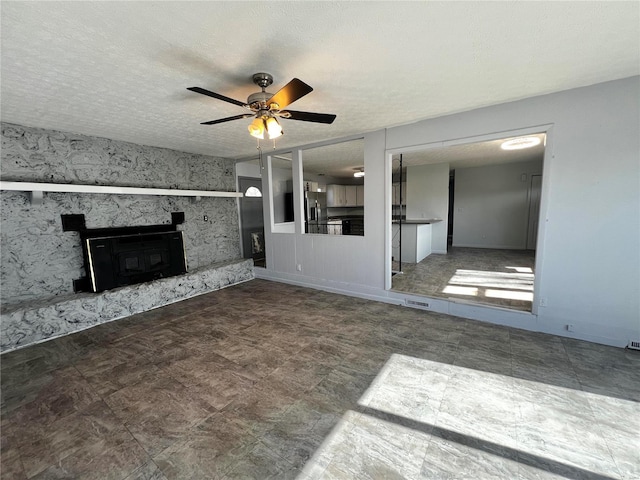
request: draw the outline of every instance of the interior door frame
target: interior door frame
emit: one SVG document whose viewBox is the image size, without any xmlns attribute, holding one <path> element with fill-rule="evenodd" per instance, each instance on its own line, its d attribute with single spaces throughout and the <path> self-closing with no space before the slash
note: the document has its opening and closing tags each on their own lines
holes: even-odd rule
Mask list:
<svg viewBox="0 0 640 480">
<path fill-rule="evenodd" d="M 540 217 L 539 213 L 541 196 L 542 188 L 542 173 L 535 173 L 530 175 L 528 193 L 528 209 L 527 228 L 526 235 L 525 246 L 528 250 L 530 244 L 529 242 L 531 235 L 532 220 L 531 215 L 531 209 L 534 199 L 534 192 L 533 183 L 535 178 L 540 177 L 540 185 L 538 193 L 538 216 L 535 231 L 537 237 L 537 230 L 539 227 L 539 221 Z M 537 238 L 535 238 L 533 243 L 537 243 Z"/>
<path fill-rule="evenodd" d="M 553 139 L 553 124 L 540 125 L 455 139 L 394 148 L 385 150 L 385 164 L 384 171 L 385 183 L 384 187 L 385 197 L 385 251 L 384 290 L 390 292 L 392 284 L 392 263 L 391 259 L 392 225 L 392 173 L 393 155 L 473 143 L 477 143 L 513 137 L 544 133 L 546 136 L 542 168 L 542 179 L 538 230 L 536 244 L 535 271 L 532 308 L 531 313 L 537 316 L 539 304 L 544 300 L 540 297 L 541 286 L 544 280 L 544 256 L 546 232 L 546 220 L 548 216 L 548 207 L 550 187 L 550 166 L 554 157 L 552 153 Z"/>
<path fill-rule="evenodd" d="M 261 190 L 262 196 L 260 198 L 260 202 L 262 206 L 263 213 L 262 217 L 263 223 L 263 242 L 266 242 L 266 235 L 264 221 L 264 197 L 265 195 L 264 190 L 263 179 L 260 177 L 255 177 L 247 175 L 240 175 L 236 177 L 237 186 L 237 190 L 241 191 L 240 187 L 241 181 L 245 179 L 252 180 L 259 180 L 261 185 L 260 192 Z M 243 193 L 243 197 L 238 199 L 238 220 L 240 243 L 240 253 L 244 259 L 244 248 L 245 250 L 243 230 L 244 227 L 242 215 L 242 207 L 241 203 L 244 198 L 244 191 Z M 265 258 L 266 256 L 266 245 L 264 246 L 265 252 Z"/>
</svg>

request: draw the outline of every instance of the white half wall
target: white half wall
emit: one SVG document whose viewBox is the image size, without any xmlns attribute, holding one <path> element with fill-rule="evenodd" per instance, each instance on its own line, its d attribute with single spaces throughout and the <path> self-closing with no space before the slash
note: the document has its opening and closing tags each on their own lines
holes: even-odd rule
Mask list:
<svg viewBox="0 0 640 480">
<path fill-rule="evenodd" d="M 455 175 L 453 246 L 487 248 L 526 249 L 528 221 L 530 175 L 542 173 L 542 159 L 536 161 L 522 162 L 457 169 Z"/>
<path fill-rule="evenodd" d="M 406 212 L 406 218 L 412 220 L 437 218 L 443 221 L 432 224 L 432 233 L 431 248 L 433 253 L 447 254 L 447 248 L 449 185 L 449 163 L 441 163 L 433 165 L 407 166 L 406 183 L 407 187 Z"/>
<path fill-rule="evenodd" d="M 365 285 L 384 292 L 384 231 L 385 227 L 384 214 L 385 203 L 384 188 L 384 171 L 381 167 L 384 163 L 384 130 L 364 135 L 365 168 L 367 172 L 366 187 L 364 193 L 366 207 L 364 211 L 364 236 L 347 236 L 312 234 L 305 234 L 302 193 L 302 171 L 301 156 L 296 149 L 293 153 L 293 169 L 295 232 L 284 233 L 275 228 L 267 228 L 272 225 L 271 210 L 265 206 L 265 242 L 267 267 L 262 277 L 303 279 L 310 278 L 325 282 L 336 282 L 347 291 L 352 285 Z M 270 176 L 266 174 L 263 178 L 263 188 L 268 196 L 274 186 L 269 183 Z"/>
<path fill-rule="evenodd" d="M 536 262 L 536 303 L 544 299 L 545 306 L 538 306 L 535 315 L 455 303 L 449 311 L 463 317 L 474 318 L 612 345 L 626 346 L 630 339 L 640 339 L 640 187 L 640 108 L 638 102 L 639 76 L 427 120 L 365 135 L 365 168 L 367 175 L 365 194 L 365 237 L 303 236 L 298 226 L 294 234 L 267 234 L 267 248 L 272 245 L 267 267 L 259 276 L 401 303 L 408 295 L 385 291 L 385 237 L 391 237 L 390 213 L 391 195 L 391 169 L 387 165 L 387 155 L 435 145 L 442 146 L 503 137 L 506 133 L 548 131 L 542 190 L 541 215 L 538 236 Z M 441 299 L 429 299 L 428 303 L 443 308 Z"/>
</svg>

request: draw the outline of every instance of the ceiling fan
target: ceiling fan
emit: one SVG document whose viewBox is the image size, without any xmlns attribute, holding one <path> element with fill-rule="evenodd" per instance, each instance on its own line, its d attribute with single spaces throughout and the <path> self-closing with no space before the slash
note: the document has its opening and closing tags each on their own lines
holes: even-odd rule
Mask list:
<svg viewBox="0 0 640 480">
<path fill-rule="evenodd" d="M 284 109 L 292 103 L 311 92 L 313 88 L 296 78 L 292 80 L 275 94 L 268 93 L 265 89 L 273 83 L 273 76 L 267 73 L 255 73 L 252 78 L 255 84 L 261 87 L 262 91 L 251 94 L 245 103 L 199 87 L 189 87 L 188 90 L 205 95 L 246 108 L 252 112 L 200 123 L 204 125 L 211 125 L 251 117 L 256 117 L 248 128 L 250 134 L 259 139 L 265 139 L 265 131 L 270 139 L 275 139 L 283 134 L 282 128 L 277 119 L 278 117 L 295 120 L 320 123 L 331 124 L 335 119 L 337 115 L 288 110 Z"/>
</svg>

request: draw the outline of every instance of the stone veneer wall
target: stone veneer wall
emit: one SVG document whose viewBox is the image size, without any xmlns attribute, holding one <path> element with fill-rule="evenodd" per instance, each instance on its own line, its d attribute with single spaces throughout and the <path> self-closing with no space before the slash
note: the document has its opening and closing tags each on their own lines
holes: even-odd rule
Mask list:
<svg viewBox="0 0 640 480">
<path fill-rule="evenodd" d="M 60 214 L 85 214 L 88 228 L 146 225 L 171 223 L 171 212 L 181 211 L 185 213 L 185 223 L 180 227 L 184 234 L 189 271 L 241 257 L 236 199 L 204 197 L 199 201 L 187 197 L 54 193 L 45 193 L 43 205 L 31 205 L 29 193 L 2 191 L 0 195 L 1 208 L 0 299 L 4 310 L 26 301 L 43 300 L 73 293 L 72 281 L 84 275 L 82 252 L 78 233 L 62 231 Z M 21 181 L 231 191 L 235 191 L 234 164 L 229 160 L 100 138 L 2 123 L 1 179 L 7 181 Z"/>
<path fill-rule="evenodd" d="M 128 316 L 238 283 L 254 279 L 253 261 L 249 259 L 241 259 L 201 268 L 181 276 L 170 277 L 150 282 L 123 287 L 98 293 L 82 293 L 55 297 L 54 301 L 29 302 L 10 308 L 3 312 L 0 339 L 0 352 L 5 352 L 45 340 L 55 338 L 100 324 Z"/>
</svg>

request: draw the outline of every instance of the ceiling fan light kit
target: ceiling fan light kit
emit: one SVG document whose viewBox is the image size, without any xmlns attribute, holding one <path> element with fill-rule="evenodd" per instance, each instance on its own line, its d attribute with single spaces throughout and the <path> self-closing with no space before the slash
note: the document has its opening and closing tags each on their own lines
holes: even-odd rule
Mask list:
<svg viewBox="0 0 640 480">
<path fill-rule="evenodd" d="M 244 118 L 255 117 L 248 127 L 249 134 L 259 140 L 265 138 L 265 130 L 269 139 L 274 141 L 275 149 L 275 139 L 283 135 L 283 129 L 278 121 L 277 117 L 301 121 L 330 124 L 335 120 L 336 115 L 307 112 L 283 110 L 289 105 L 312 91 L 312 87 L 296 78 L 292 80 L 275 94 L 268 93 L 265 89 L 273 83 L 273 77 L 267 73 L 257 73 L 252 76 L 253 82 L 261 88 L 261 92 L 257 92 L 250 95 L 245 103 L 199 87 L 189 87 L 188 90 L 240 106 L 253 112 L 200 123 L 204 125 L 211 125 Z"/>
</svg>

